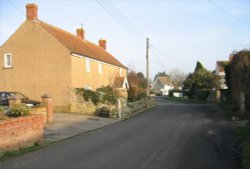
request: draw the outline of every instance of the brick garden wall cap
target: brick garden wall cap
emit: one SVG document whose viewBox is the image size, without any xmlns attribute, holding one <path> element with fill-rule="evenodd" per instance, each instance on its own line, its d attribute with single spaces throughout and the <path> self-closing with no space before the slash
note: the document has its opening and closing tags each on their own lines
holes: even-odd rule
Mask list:
<svg viewBox="0 0 250 169">
<path fill-rule="evenodd" d="M 41 96 L 43 99 L 48 98 L 52 98 L 51 95 L 47 94 L 45 94 Z"/>
</svg>

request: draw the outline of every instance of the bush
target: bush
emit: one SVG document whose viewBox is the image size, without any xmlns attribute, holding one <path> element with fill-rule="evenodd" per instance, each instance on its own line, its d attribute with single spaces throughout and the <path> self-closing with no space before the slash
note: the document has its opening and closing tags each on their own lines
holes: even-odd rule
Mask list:
<svg viewBox="0 0 250 169">
<path fill-rule="evenodd" d="M 133 86 L 131 85 L 128 92 L 128 100 L 132 102 L 135 101 L 139 100 L 146 97 L 146 93 L 145 89 L 142 88 L 137 86 Z"/>
<path fill-rule="evenodd" d="M 76 94 L 81 95 L 84 99 L 86 101 L 92 101 L 95 105 L 101 102 L 102 103 L 108 103 L 115 104 L 117 99 L 116 98 L 113 92 L 113 91 L 112 87 L 108 86 L 104 87 L 103 87 L 96 89 L 96 91 L 89 90 L 82 88 L 77 88 L 76 90 Z"/>
<path fill-rule="evenodd" d="M 198 100 L 206 100 L 209 95 L 210 91 L 211 90 L 205 89 L 201 89 L 203 90 L 196 90 L 195 95 L 195 99 Z"/>
<path fill-rule="evenodd" d="M 109 86 L 105 86 L 107 87 L 102 87 L 97 89 L 96 92 L 97 92 L 99 97 L 99 101 L 103 103 L 108 103 L 115 104 L 117 99 L 116 98 L 113 92 L 113 89 Z"/>
<path fill-rule="evenodd" d="M 22 104 L 20 105 L 15 105 L 12 107 L 10 111 L 8 111 L 6 115 L 9 117 L 13 117 L 26 116 L 30 115 L 30 108 L 25 105 L 26 104 Z"/>
</svg>

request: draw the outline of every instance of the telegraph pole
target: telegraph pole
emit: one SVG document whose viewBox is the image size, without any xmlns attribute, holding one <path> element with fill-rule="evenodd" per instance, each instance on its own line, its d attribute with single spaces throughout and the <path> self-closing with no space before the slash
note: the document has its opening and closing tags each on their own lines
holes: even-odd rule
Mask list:
<svg viewBox="0 0 250 169">
<path fill-rule="evenodd" d="M 149 38 L 146 38 L 146 71 L 147 85 L 147 93 L 146 93 L 148 97 L 149 95 Z"/>
</svg>

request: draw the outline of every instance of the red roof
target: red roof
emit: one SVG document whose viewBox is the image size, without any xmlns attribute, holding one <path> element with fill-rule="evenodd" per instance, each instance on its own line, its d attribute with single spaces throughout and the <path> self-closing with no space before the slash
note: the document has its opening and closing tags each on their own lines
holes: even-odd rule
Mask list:
<svg viewBox="0 0 250 169">
<path fill-rule="evenodd" d="M 104 49 L 84 39 L 82 40 L 77 37 L 77 36 L 70 33 L 54 26 L 48 24 L 42 21 L 38 20 L 34 21 L 37 23 L 50 34 L 56 39 L 72 53 L 81 55 L 90 58 L 107 63 L 117 66 L 125 68 L 127 68 L 113 56 Z"/>
</svg>

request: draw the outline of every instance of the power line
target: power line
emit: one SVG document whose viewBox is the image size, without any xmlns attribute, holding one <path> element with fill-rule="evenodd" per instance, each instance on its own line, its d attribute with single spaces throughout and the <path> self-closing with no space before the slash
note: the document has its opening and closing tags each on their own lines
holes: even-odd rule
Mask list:
<svg viewBox="0 0 250 169">
<path fill-rule="evenodd" d="M 25 17 L 25 15 L 19 8 L 18 9 L 14 3 L 13 4 L 11 0 L 8 0 L 9 4 L 16 9 L 16 12 L 17 10 L 19 14 L 23 17 Z"/>
<path fill-rule="evenodd" d="M 142 38 L 145 37 L 141 32 L 136 29 L 136 27 L 131 24 L 131 23 L 124 15 L 111 1 L 101 0 L 97 0 L 97 1 L 99 4 L 112 18 L 126 31 L 139 43 L 144 46 L 144 42 L 141 41 Z M 155 56 L 157 55 L 152 55 L 152 57 L 154 57 L 158 63 L 159 66 L 166 70 L 166 66 L 163 63 L 165 62 L 160 61 L 159 57 Z"/>
<path fill-rule="evenodd" d="M 237 21 L 249 29 L 250 29 L 250 25 L 244 21 L 233 15 L 231 14 L 233 13 L 231 13 L 222 7 L 217 3 L 212 0 L 208 0 L 208 2 L 209 2 L 216 7 L 231 17 L 235 20 Z"/>
<path fill-rule="evenodd" d="M 168 56 L 168 55 L 156 48 L 157 47 L 152 46 L 152 48 L 155 52 L 155 53 L 168 58 L 176 61 L 181 64 L 185 67 L 189 69 L 189 68 L 193 68 L 194 67 L 190 65 L 183 61 L 173 57 Z"/>
<path fill-rule="evenodd" d="M 141 37 L 138 36 L 139 34 L 135 27 L 129 22 L 119 9 L 117 9 L 114 5 L 107 1 L 103 0 L 97 0 L 97 1 L 99 4 L 112 18 L 126 31 L 138 42 L 142 45 L 143 44 L 144 46 L 144 44 Z"/>
</svg>

